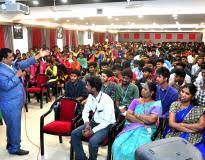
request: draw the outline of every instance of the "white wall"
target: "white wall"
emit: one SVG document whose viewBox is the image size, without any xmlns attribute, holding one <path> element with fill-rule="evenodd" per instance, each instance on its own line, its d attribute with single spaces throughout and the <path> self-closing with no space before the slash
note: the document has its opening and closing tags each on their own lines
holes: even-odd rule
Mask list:
<svg viewBox="0 0 205 160">
<path fill-rule="evenodd" d="M 58 48 L 62 49 L 60 50 L 63 51 L 63 39 L 57 39 L 57 44 Z"/>
<path fill-rule="evenodd" d="M 27 53 L 28 51 L 28 33 L 26 32 L 28 32 L 26 27 L 24 25 L 23 28 L 23 39 L 13 39 L 13 43 L 14 53 L 16 49 L 18 49 L 22 52 L 20 53 Z M 13 28 L 12 30 L 12 36 L 13 34 Z M 11 27 L 13 27 L 12 25 Z"/>
<path fill-rule="evenodd" d="M 205 42 L 205 30 L 204 28 L 202 38 L 202 42 Z"/>
<path fill-rule="evenodd" d="M 88 39 L 88 31 L 84 31 L 84 42 L 83 40 L 84 44 L 84 45 L 88 45 L 88 44 L 92 45 L 93 43 L 93 32 L 91 30 L 91 39 Z"/>
</svg>

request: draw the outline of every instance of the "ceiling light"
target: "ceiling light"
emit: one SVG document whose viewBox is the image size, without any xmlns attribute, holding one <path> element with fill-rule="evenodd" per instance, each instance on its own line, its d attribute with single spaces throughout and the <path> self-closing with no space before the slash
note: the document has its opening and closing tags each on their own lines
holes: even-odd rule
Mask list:
<svg viewBox="0 0 205 160">
<path fill-rule="evenodd" d="M 35 0 L 33 1 L 33 5 L 39 5 L 39 1 Z"/>
<path fill-rule="evenodd" d="M 178 19 L 178 15 L 177 14 L 173 14 L 172 16 L 175 20 Z"/>
<path fill-rule="evenodd" d="M 88 25 L 88 22 L 85 24 Z"/>
<path fill-rule="evenodd" d="M 67 0 L 61 0 L 62 3 L 67 3 Z"/>
<path fill-rule="evenodd" d="M 54 19 L 55 21 L 59 20 L 59 18 L 55 17 Z"/>
<path fill-rule="evenodd" d="M 179 23 L 180 22 L 176 21 L 176 25 L 179 25 Z"/>
<path fill-rule="evenodd" d="M 70 22 L 69 18 L 68 20 L 65 21 Z"/>
<path fill-rule="evenodd" d="M 145 16 L 141 15 L 138 15 L 138 18 L 143 18 Z"/>
<path fill-rule="evenodd" d="M 120 18 L 115 18 L 116 21 L 120 20 L 118 19 Z"/>
<path fill-rule="evenodd" d="M 83 20 L 84 18 L 85 17 L 80 17 L 80 20 Z"/>
<path fill-rule="evenodd" d="M 112 19 L 112 16 L 107 16 L 108 19 Z"/>
</svg>

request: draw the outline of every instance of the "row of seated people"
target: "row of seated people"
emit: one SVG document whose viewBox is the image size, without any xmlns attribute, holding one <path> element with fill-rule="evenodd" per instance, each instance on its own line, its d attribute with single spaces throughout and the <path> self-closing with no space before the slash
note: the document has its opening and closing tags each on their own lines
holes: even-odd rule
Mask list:
<svg viewBox="0 0 205 160">
<path fill-rule="evenodd" d="M 169 121 L 171 129 L 166 130 L 167 137 L 174 136 L 181 136 L 192 143 L 201 146 L 202 133 L 198 134 L 198 132 L 204 130 L 204 115 L 203 117 L 204 107 L 196 107 L 191 101 L 196 93 L 196 87 L 192 85 L 184 85 L 181 92 L 179 93 L 172 87 L 168 85 L 169 71 L 163 67 L 157 70 L 157 79 L 158 86 L 150 82 L 145 82 L 146 85 L 142 85 L 141 94 L 141 100 L 139 97 L 138 87 L 131 83 L 133 73 L 126 70 L 122 73 L 122 84 L 117 85 L 110 81 L 112 75 L 110 71 L 104 70 L 101 75 L 102 86 L 101 90 L 109 95 L 115 103 L 119 112 L 126 113 L 126 119 L 125 128 L 115 141 L 113 147 L 113 153 L 114 159 L 125 157 L 124 159 L 132 159 L 128 157 L 131 156 L 134 158 L 134 150 L 136 150 L 138 146 L 150 142 L 152 134 L 156 131 L 156 122 L 158 121 L 158 117 L 167 118 L 170 113 Z M 88 85 L 84 81 L 80 79 L 80 72 L 75 70 L 71 72 L 70 79 L 65 85 L 65 95 L 74 99 L 82 101 L 86 96 L 86 89 L 88 89 Z M 79 159 L 85 158 L 85 155 L 81 148 L 77 145 L 73 142 L 74 151 L 78 154 L 75 156 Z M 123 112 L 127 109 L 116 104 L 121 104 L 125 100 L 130 102 L 127 112 Z M 91 156 L 98 156 L 92 151 L 97 151 L 98 145 L 93 142 L 89 142 L 94 144 L 95 148 L 91 148 Z M 183 118 L 179 121 L 178 119 L 181 114 L 178 116 L 178 110 L 182 111 Z M 129 153 L 126 147 L 122 147 L 122 142 L 124 146 L 128 145 L 132 153 L 133 154 L 125 154 Z M 99 96 L 94 98 L 95 101 L 99 101 Z M 98 122 L 102 120 L 93 118 Z M 88 108 L 95 112 L 94 108 Z M 89 125 L 85 128 L 94 127 Z M 195 139 L 196 135 L 200 139 Z M 189 125 L 189 123 L 194 123 L 193 125 Z M 88 119 L 84 119 L 84 123 Z M 179 102 L 174 102 L 179 99 Z M 122 152 L 120 156 L 117 155 Z M 103 103 L 107 105 L 107 102 Z M 85 126 L 80 129 L 84 129 Z M 181 131 L 180 135 L 178 131 Z M 187 132 L 186 134 L 181 132 Z M 79 156 L 78 153 L 82 153 Z M 162 90 L 164 87 L 165 91 Z M 196 102 L 195 98 L 194 102 Z"/>
</svg>

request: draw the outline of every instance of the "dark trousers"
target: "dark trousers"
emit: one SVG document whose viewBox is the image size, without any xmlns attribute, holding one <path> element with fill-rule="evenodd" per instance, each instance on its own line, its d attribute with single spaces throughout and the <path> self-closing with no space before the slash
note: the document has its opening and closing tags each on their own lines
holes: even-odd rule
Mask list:
<svg viewBox="0 0 205 160">
<path fill-rule="evenodd" d="M 72 131 L 71 136 L 71 144 L 74 150 L 76 156 L 76 160 L 83 160 L 87 159 L 85 153 L 83 149 L 82 142 L 82 130 L 86 129 L 85 128 L 85 125 L 83 125 L 79 127 Z M 97 159 L 97 155 L 99 144 L 102 143 L 106 136 L 108 135 L 109 127 L 102 129 L 93 134 L 91 138 L 89 140 L 89 160 L 95 160 Z M 95 128 L 94 127 L 99 124 L 94 123 L 96 122 L 91 121 L 90 124 L 91 124 L 91 128 Z"/>
</svg>

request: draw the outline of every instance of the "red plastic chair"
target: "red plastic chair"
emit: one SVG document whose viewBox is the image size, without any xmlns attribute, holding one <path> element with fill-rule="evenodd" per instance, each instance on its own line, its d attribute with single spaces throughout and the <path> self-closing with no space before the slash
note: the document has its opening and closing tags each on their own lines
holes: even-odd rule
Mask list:
<svg viewBox="0 0 205 160">
<path fill-rule="evenodd" d="M 41 154 L 43 157 L 44 153 L 44 133 L 54 135 L 59 136 L 59 142 L 62 143 L 62 136 L 70 136 L 70 135 L 72 131 L 75 127 L 75 122 L 79 119 L 81 115 L 76 115 L 76 111 L 78 104 L 75 100 L 63 97 L 60 97 L 54 102 L 48 112 L 41 116 L 40 121 L 40 138 Z M 44 121 L 45 117 L 53 111 L 55 106 L 58 106 L 58 116 L 56 116 L 57 113 L 55 112 L 55 120 L 45 125 L 44 126 Z"/>
<path fill-rule="evenodd" d="M 29 88 L 27 88 L 27 92 L 28 102 L 30 102 L 30 97 L 29 93 L 35 93 L 40 95 L 40 108 L 43 108 L 43 95 L 46 95 L 46 102 L 48 102 L 48 98 L 46 84 L 47 83 L 49 79 L 47 75 L 43 74 L 41 74 L 37 76 L 37 85 L 33 87 Z"/>
</svg>

